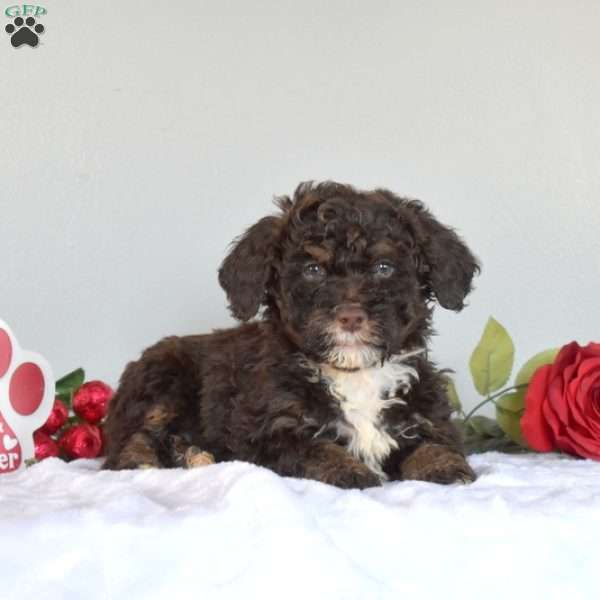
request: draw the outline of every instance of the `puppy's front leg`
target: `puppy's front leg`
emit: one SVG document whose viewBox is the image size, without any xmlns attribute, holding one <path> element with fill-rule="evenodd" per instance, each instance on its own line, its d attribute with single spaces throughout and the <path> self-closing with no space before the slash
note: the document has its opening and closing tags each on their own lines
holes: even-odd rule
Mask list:
<svg viewBox="0 0 600 600">
<path fill-rule="evenodd" d="M 320 442 L 309 449 L 305 457 L 302 476 L 313 479 L 342 488 L 365 488 L 379 486 L 381 482 L 378 476 L 363 463 L 353 457 L 341 446 L 332 442 Z"/>
<path fill-rule="evenodd" d="M 431 410 L 427 417 L 415 410 L 409 421 L 405 421 L 396 427 L 398 448 L 390 457 L 385 469 L 391 480 L 419 480 L 442 484 L 461 483 L 469 483 L 476 480 L 476 475 L 469 465 L 464 455 L 460 433 L 450 419 L 450 410 L 445 395 L 439 395 L 437 403 L 429 401 Z"/>
<path fill-rule="evenodd" d="M 353 457 L 341 446 L 331 441 L 317 440 L 297 440 L 294 445 L 287 444 L 286 452 L 278 452 L 276 456 L 272 451 L 273 445 L 269 444 L 269 453 L 263 453 L 259 460 L 254 461 L 273 470 L 283 476 L 300 477 L 319 481 L 342 488 L 365 488 L 379 486 L 381 482 L 380 478 L 363 463 Z"/>
<path fill-rule="evenodd" d="M 457 482 L 468 483 L 475 481 L 476 476 L 463 455 L 456 449 L 443 444 L 425 442 L 415 448 L 403 461 L 400 466 L 402 479 L 419 480 L 443 484 L 448 484 Z"/>
</svg>

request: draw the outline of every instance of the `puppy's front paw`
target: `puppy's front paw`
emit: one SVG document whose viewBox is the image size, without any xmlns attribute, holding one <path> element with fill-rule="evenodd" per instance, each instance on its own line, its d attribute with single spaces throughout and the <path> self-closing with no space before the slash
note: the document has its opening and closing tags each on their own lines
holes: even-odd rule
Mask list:
<svg viewBox="0 0 600 600">
<path fill-rule="evenodd" d="M 402 479 L 426 481 L 441 484 L 462 483 L 473 483 L 476 479 L 476 475 L 462 455 L 454 450 L 441 445 L 425 444 L 416 449 L 402 464 Z"/>
<path fill-rule="evenodd" d="M 358 463 L 350 468 L 345 466 L 331 474 L 330 481 L 325 481 L 340 488 L 351 489 L 362 489 L 380 486 L 381 482 L 379 477 L 365 465 Z"/>
<path fill-rule="evenodd" d="M 362 489 L 381 485 L 381 479 L 363 463 L 354 458 L 343 448 L 335 444 L 330 444 L 319 448 L 305 467 L 305 477 L 347 489 L 355 488 Z"/>
</svg>

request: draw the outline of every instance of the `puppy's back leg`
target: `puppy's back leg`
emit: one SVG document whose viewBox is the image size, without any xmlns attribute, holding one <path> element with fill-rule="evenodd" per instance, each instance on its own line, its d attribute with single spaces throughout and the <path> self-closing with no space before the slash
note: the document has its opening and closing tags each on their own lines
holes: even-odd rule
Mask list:
<svg viewBox="0 0 600 600">
<path fill-rule="evenodd" d="M 129 435 L 118 449 L 109 450 L 104 469 L 128 469 L 175 466 L 173 461 L 172 450 L 169 440 L 169 426 L 174 416 L 173 412 L 161 404 L 156 404 L 146 411 L 138 430 Z"/>
<path fill-rule="evenodd" d="M 126 469 L 138 469 L 160 467 L 161 464 L 152 439 L 144 432 L 137 432 L 132 435 L 118 454 L 109 457 L 105 463 L 104 468 L 117 470 Z"/>
<path fill-rule="evenodd" d="M 104 469 L 123 469 L 149 466 L 158 467 L 173 467 L 178 466 L 173 453 L 172 434 L 183 435 L 195 440 L 199 430 L 199 404 L 201 393 L 198 372 L 198 358 L 193 346 L 183 338 L 168 338 L 144 352 L 140 360 L 129 364 L 122 377 L 118 390 L 110 404 L 105 429 L 107 448 L 107 456 Z"/>
<path fill-rule="evenodd" d="M 106 468 L 119 469 L 138 469 L 164 467 L 196 468 L 212 464 L 216 461 L 212 454 L 187 441 L 182 435 L 168 433 L 170 424 L 174 416 L 161 405 L 151 408 L 146 414 L 142 430 L 133 434 L 125 444 L 112 463 L 105 465 Z"/>
</svg>

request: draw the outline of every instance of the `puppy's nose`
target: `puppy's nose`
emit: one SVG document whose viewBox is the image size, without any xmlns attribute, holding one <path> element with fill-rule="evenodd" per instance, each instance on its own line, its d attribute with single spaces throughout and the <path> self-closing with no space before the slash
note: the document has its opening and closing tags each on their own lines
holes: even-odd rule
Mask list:
<svg viewBox="0 0 600 600">
<path fill-rule="evenodd" d="M 354 332 L 360 329 L 367 319 L 367 314 L 359 305 L 340 305 L 335 312 L 336 321 L 344 331 Z"/>
</svg>

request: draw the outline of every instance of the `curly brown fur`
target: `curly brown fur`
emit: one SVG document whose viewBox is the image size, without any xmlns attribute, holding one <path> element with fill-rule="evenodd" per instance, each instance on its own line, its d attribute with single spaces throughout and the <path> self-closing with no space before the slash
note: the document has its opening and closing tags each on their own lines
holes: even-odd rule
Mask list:
<svg viewBox="0 0 600 600">
<path fill-rule="evenodd" d="M 263 218 L 238 239 L 219 270 L 219 280 L 227 295 L 233 316 L 246 322 L 263 309 L 258 320 L 207 335 L 167 338 L 145 351 L 140 359 L 127 366 L 109 411 L 106 427 L 108 453 L 105 468 L 118 469 L 142 465 L 189 466 L 192 456 L 203 456 L 201 463 L 238 459 L 266 466 L 283 475 L 311 478 L 343 487 L 369 487 L 387 479 L 415 478 L 444 483 L 473 480 L 474 476 L 463 457 L 459 437 L 451 423 L 443 376 L 426 357 L 434 301 L 451 310 L 461 310 L 479 264 L 455 232 L 436 221 L 420 201 L 401 198 L 386 190 L 362 192 L 346 185 L 302 183 L 291 198 L 278 198 L 279 214 Z"/>
</svg>

